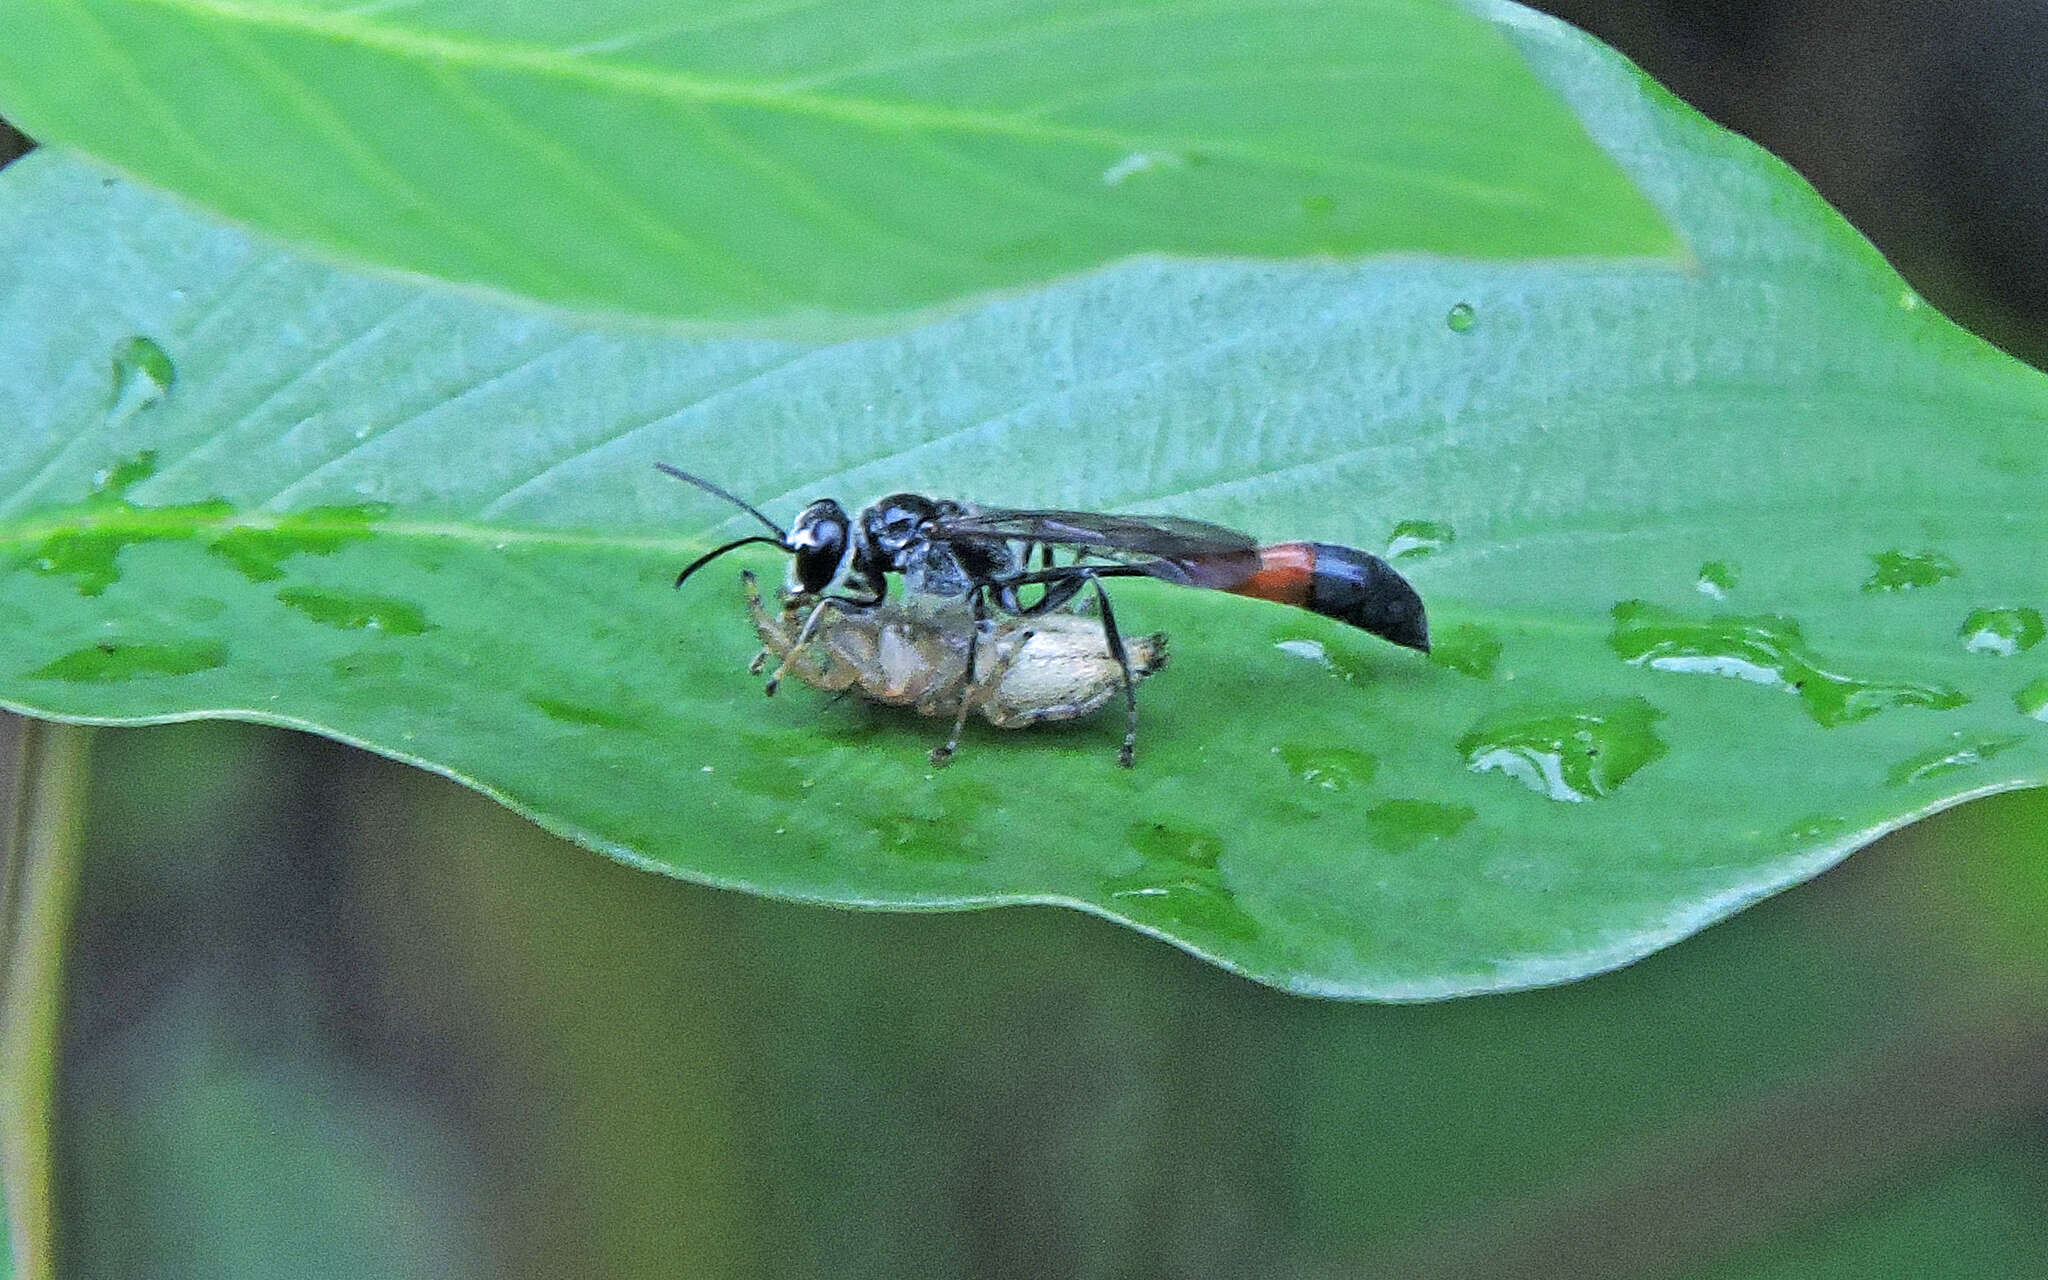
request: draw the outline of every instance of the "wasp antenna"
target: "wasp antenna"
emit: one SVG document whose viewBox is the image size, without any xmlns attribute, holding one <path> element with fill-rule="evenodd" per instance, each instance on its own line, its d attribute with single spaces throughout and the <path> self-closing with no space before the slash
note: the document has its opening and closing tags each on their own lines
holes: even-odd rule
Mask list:
<svg viewBox="0 0 2048 1280">
<path fill-rule="evenodd" d="M 717 485 L 664 462 L 657 461 L 653 464 L 657 470 L 683 481 L 726 501 L 748 512 L 774 533 L 778 544 L 783 544 L 783 532 L 782 528 L 749 503 Z"/>
<path fill-rule="evenodd" d="M 721 546 L 690 563 L 676 578 L 675 586 L 680 589 L 687 579 L 699 569 L 721 556 L 740 547 L 753 544 L 769 543 L 785 551 L 791 550 L 781 537 L 769 538 L 756 535 L 740 539 Z"/>
</svg>

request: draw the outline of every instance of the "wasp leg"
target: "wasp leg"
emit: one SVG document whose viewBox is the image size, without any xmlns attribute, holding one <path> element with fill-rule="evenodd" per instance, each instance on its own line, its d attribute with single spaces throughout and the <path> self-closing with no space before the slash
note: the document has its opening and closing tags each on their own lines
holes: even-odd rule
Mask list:
<svg viewBox="0 0 2048 1280">
<path fill-rule="evenodd" d="M 1002 580 L 997 586 L 998 598 L 1004 609 L 1020 616 L 1031 616 L 1050 612 L 1067 604 L 1092 582 L 1102 578 L 1150 576 L 1139 566 L 1070 564 L 1021 574 Z M 1017 589 L 1030 585 L 1040 585 L 1045 589 L 1037 600 L 1023 605 Z"/>
<path fill-rule="evenodd" d="M 1092 586 L 1097 599 L 1107 647 L 1118 665 L 1127 709 L 1127 729 L 1118 762 L 1126 768 L 1133 765 L 1137 726 L 1137 712 L 1134 675 L 1106 591 L 1101 587 L 1101 577 L 1149 576 L 1137 566 L 1068 565 L 1022 574 L 1003 583 L 998 595 L 1002 603 L 1022 616 L 1041 614 L 1064 605 L 1086 588 Z M 1027 606 L 1017 607 L 1016 587 L 1037 583 L 1045 587 L 1041 598 Z"/>
<path fill-rule="evenodd" d="M 960 694 L 960 702 L 949 738 L 943 745 L 932 750 L 928 758 L 932 767 L 944 767 L 955 753 L 978 688 L 976 667 L 981 635 L 987 624 L 985 592 L 979 588 L 971 593 L 973 620 L 969 635 L 967 659 Z"/>
<path fill-rule="evenodd" d="M 1111 654 L 1118 664 L 1127 708 L 1127 730 L 1119 755 L 1119 764 L 1126 768 L 1133 766 L 1138 720 L 1135 681 L 1125 648 L 1115 621 L 1109 599 L 1099 580 L 1090 579 L 1098 601 L 1105 639 Z"/>
</svg>

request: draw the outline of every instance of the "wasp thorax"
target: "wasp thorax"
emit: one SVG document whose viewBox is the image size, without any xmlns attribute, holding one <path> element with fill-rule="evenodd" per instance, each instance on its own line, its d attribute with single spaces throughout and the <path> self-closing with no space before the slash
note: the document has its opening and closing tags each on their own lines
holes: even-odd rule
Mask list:
<svg viewBox="0 0 2048 1280">
<path fill-rule="evenodd" d="M 935 503 L 919 495 L 903 493 L 883 498 L 866 509 L 862 516 L 864 535 L 873 549 L 893 562 L 899 562 L 905 551 L 925 540 L 931 522 L 938 513 Z"/>
</svg>

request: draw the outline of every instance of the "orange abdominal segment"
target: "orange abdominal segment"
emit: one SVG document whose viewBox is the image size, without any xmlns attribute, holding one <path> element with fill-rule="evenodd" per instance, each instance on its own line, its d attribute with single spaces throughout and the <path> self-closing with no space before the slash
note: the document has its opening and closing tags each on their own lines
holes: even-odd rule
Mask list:
<svg viewBox="0 0 2048 1280">
<path fill-rule="evenodd" d="M 1307 605 L 1316 562 L 1315 545 L 1304 542 L 1290 542 L 1260 548 L 1260 568 L 1236 586 L 1227 588 L 1230 593 L 1295 606 Z"/>
</svg>

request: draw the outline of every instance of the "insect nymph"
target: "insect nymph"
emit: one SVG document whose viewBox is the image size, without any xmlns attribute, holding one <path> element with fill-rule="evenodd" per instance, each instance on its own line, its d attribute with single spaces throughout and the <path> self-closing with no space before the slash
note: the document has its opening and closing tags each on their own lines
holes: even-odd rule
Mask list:
<svg viewBox="0 0 2048 1280">
<path fill-rule="evenodd" d="M 772 694 L 831 611 L 849 615 L 885 604 L 890 576 L 900 576 L 906 602 L 941 617 L 950 609 L 966 638 L 968 683 L 978 677 L 980 648 L 994 617 L 1029 619 L 1061 614 L 1085 591 L 1092 593 L 1100 635 L 1117 666 L 1127 711 L 1127 733 L 1119 761 L 1131 764 L 1136 728 L 1135 674 L 1102 579 L 1144 577 L 1291 604 L 1347 623 L 1397 644 L 1428 651 L 1425 606 L 1411 585 L 1384 560 L 1352 547 L 1295 541 L 1263 546 L 1248 535 L 1214 524 L 1172 516 L 1116 515 L 1066 510 L 991 508 L 908 493 L 885 496 L 852 516 L 832 498 L 813 501 L 786 532 L 752 505 L 714 484 L 661 462 L 656 467 L 751 514 L 770 532 L 724 543 L 686 566 L 675 580 L 679 587 L 702 566 L 739 547 L 769 543 L 792 555 L 791 596 L 809 610 L 766 689 Z"/>
<path fill-rule="evenodd" d="M 880 705 L 908 707 L 922 715 L 953 719 L 949 738 L 929 754 L 932 765 L 943 766 L 956 752 L 967 719 L 975 713 L 997 728 L 1011 729 L 1084 718 L 1104 708 L 1121 691 L 1125 671 L 1108 652 L 1096 620 L 1071 613 L 991 620 L 974 641 L 980 662 L 969 670 L 970 637 L 977 632 L 887 603 L 827 614 L 800 652 L 797 641 L 809 611 L 799 595 L 784 590 L 778 609 L 768 607 L 751 570 L 742 574 L 750 616 L 763 646 L 751 669 L 758 673 L 770 659 L 786 664 L 789 673 L 806 684 L 828 692 L 853 693 Z M 1157 633 L 1124 640 L 1130 678 L 1140 681 L 1167 665 L 1166 635 Z"/>
</svg>

